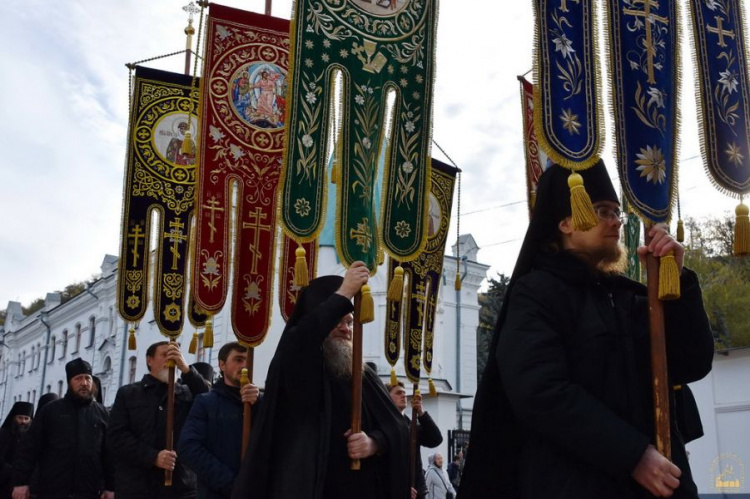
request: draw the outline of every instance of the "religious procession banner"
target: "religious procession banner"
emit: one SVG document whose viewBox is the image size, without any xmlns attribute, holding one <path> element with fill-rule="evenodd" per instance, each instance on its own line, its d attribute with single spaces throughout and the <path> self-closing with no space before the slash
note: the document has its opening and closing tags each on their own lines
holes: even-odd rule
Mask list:
<svg viewBox="0 0 750 499">
<path fill-rule="evenodd" d="M 641 269 L 640 260 L 637 254 L 637 248 L 641 245 L 640 236 L 641 221 L 637 214 L 631 211 L 626 197 L 622 196 L 621 204 L 623 213 L 627 213 L 627 221 L 623 229 L 624 242 L 627 252 L 627 267 L 626 274 L 632 279 L 636 281 L 641 281 Z"/>
<path fill-rule="evenodd" d="M 338 170 L 332 175 L 337 183 L 336 241 L 339 258 L 346 266 L 357 260 L 363 260 L 374 274 L 376 269 L 379 243 L 393 257 L 402 261 L 414 258 L 422 249 L 427 238 L 426 211 L 429 188 L 429 164 L 437 9 L 437 0 L 298 0 L 293 17 L 291 65 L 293 69 L 289 95 L 288 132 L 280 191 L 282 224 L 286 233 L 298 243 L 314 240 L 321 231 L 326 202 L 326 172 L 333 108 L 333 80 L 338 71 L 343 77 L 343 87 L 340 95 L 342 116 L 336 149 Z M 377 159 L 387 136 L 391 134 L 385 172 L 379 235 L 373 198 Z M 391 130 L 386 130 L 385 110 L 386 96 L 392 92 L 395 98 Z"/>
<path fill-rule="evenodd" d="M 295 307 L 298 295 L 301 288 L 296 282 L 295 275 L 296 271 L 295 264 L 297 245 L 286 235 L 282 233 L 281 235 L 283 243 L 280 258 L 279 273 L 280 273 L 279 300 L 280 311 L 284 320 L 288 321 Z M 308 281 L 313 279 L 317 272 L 317 254 L 318 246 L 317 241 L 312 241 L 307 243 L 302 244 L 307 262 L 306 266 L 308 273 Z"/>
<path fill-rule="evenodd" d="M 574 170 L 586 169 L 596 163 L 601 152 L 604 121 L 601 116 L 599 89 L 599 69 L 596 61 L 595 0 L 535 0 L 536 35 L 535 56 L 534 123 L 537 139 L 544 150 L 555 163 Z"/>
<path fill-rule="evenodd" d="M 651 222 L 669 222 L 676 193 L 679 110 L 679 18 L 676 0 L 607 0 L 608 34 L 612 87 L 612 99 L 615 122 L 616 154 L 623 190 L 632 210 Z"/>
<path fill-rule="evenodd" d="M 692 0 L 690 4 L 692 17 L 695 64 L 697 73 L 701 146 L 704 165 L 710 177 L 719 190 L 731 196 L 741 198 L 750 192 L 750 96 L 748 55 L 743 20 L 747 7 L 741 0 L 718 0 L 704 1 Z M 743 203 L 737 209 L 737 227 L 735 237 L 735 254 L 745 254 L 750 252 L 748 209 Z"/>
<path fill-rule="evenodd" d="M 198 129 L 198 121 L 194 112 L 197 102 L 197 81 L 188 76 L 136 66 L 132 98 L 129 132 L 129 143 L 125 176 L 121 244 L 118 274 L 118 310 L 125 321 L 138 322 L 143 316 L 148 305 L 149 278 L 149 242 L 153 229 L 156 233 L 154 281 L 154 319 L 162 334 L 175 339 L 182 331 L 186 294 L 186 275 L 189 234 L 195 194 L 195 161 L 196 149 L 192 140 Z M 159 227 L 151 228 L 151 212 L 159 213 Z"/>
<path fill-rule="evenodd" d="M 523 76 L 519 76 L 522 108 L 523 124 L 524 149 L 527 191 L 527 199 L 529 216 L 531 216 L 535 200 L 536 192 L 536 188 L 540 177 L 547 167 L 548 158 L 546 153 L 539 147 L 534 124 L 534 85 Z"/>
<path fill-rule="evenodd" d="M 456 174 L 459 170 L 432 158 L 431 189 L 429 196 L 428 224 L 428 241 L 425 249 L 416 259 L 402 264 L 404 272 L 404 297 L 401 301 L 387 300 L 387 313 L 385 331 L 385 355 L 392 368 L 392 379 L 395 378 L 395 366 L 399 359 L 403 325 L 404 357 L 405 372 L 410 382 L 419 383 L 423 358 L 426 373 L 431 374 L 434 339 L 434 322 L 439 290 L 442 284 L 443 258 L 450 222 L 450 218 Z M 392 279 L 399 262 L 389 259 L 389 278 Z M 430 378 L 431 393 L 435 391 Z M 424 334 L 424 356 L 422 349 Z"/>
<path fill-rule="evenodd" d="M 231 318 L 235 336 L 251 347 L 262 342 L 270 324 L 275 267 L 276 226 L 277 210 L 275 196 L 281 169 L 286 108 L 285 98 L 289 55 L 288 21 L 212 4 L 207 22 L 203 80 L 200 105 L 201 127 L 197 204 L 197 222 L 194 295 L 199 306 L 211 314 L 221 310 L 227 297 L 230 272 L 233 283 Z M 230 227 L 232 204 L 232 185 L 236 185 L 236 228 Z M 230 263 L 232 229 L 235 229 L 234 261 Z"/>
</svg>

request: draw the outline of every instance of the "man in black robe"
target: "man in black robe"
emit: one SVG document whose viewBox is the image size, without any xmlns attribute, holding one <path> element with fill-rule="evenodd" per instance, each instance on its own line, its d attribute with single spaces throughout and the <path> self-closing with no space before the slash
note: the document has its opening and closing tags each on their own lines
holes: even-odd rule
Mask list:
<svg viewBox="0 0 750 499">
<path fill-rule="evenodd" d="M 281 338 L 267 375 L 263 403 L 252 429 L 250 444 L 233 492 L 232 498 L 259 497 L 266 499 L 334 499 L 343 498 L 404 499 L 409 497 L 407 456 L 405 452 L 408 429 L 379 378 L 369 367 L 363 367 L 362 388 L 362 432 L 351 433 L 352 298 L 368 280 L 369 273 L 363 262 L 355 262 L 346 272 L 345 277 L 325 276 L 314 280 L 301 293 Z M 361 470 L 350 470 L 351 458 L 360 458 Z"/>
<path fill-rule="evenodd" d="M 32 404 L 28 402 L 18 401 L 14 405 L 0 428 L 0 497 L 10 497 L 12 493 L 12 486 L 13 468 L 21 440 L 30 426 L 33 416 L 34 409 Z"/>
<path fill-rule="evenodd" d="M 623 251 L 618 239 L 622 220 L 618 197 L 602 162 L 581 173 L 599 223 L 586 233 L 572 226 L 568 171 L 554 164 L 540 178 L 533 215 L 504 301 L 490 349 L 491 354 L 476 396 L 472 417 L 471 444 L 462 476 L 460 499 L 491 497 L 543 499 L 570 498 L 636 499 L 654 497 L 698 498 L 684 447 L 671 403 L 671 462 L 656 450 L 655 445 L 647 295 L 645 287 L 621 274 Z M 681 297 L 664 303 L 665 334 L 670 386 L 701 380 L 710 370 L 713 357 L 713 341 L 695 272 L 681 267 L 685 249 L 668 234 L 663 224 L 650 228 L 651 243 L 638 249 L 639 256 L 663 257 L 672 250 L 680 272 Z"/>
</svg>

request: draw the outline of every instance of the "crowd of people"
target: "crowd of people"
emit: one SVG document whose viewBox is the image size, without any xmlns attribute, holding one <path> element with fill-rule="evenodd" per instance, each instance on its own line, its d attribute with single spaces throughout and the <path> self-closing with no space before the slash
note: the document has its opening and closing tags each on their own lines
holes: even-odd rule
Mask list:
<svg viewBox="0 0 750 499">
<path fill-rule="evenodd" d="M 262 396 L 255 385 L 240 383 L 248 352 L 240 343 L 226 343 L 218 353 L 219 380 L 187 364 L 177 344 L 165 341 L 152 344 L 145 353 L 148 372 L 141 381 L 121 387 L 109 412 L 97 399 L 97 387 L 89 363 L 77 358 L 66 365 L 68 392 L 58 401 L 43 397 L 36 410 L 26 402 L 15 403 L 0 431 L 0 494 L 15 499 L 209 498 L 318 499 L 435 499 L 496 497 L 540 499 L 561 498 L 697 498 L 683 442 L 698 435 L 682 433 L 673 408 L 671 460 L 655 448 L 647 321 L 648 307 L 645 287 L 622 276 L 619 236 L 622 223 L 618 197 L 602 163 L 582 172 L 599 224 L 588 231 L 579 230 L 572 222 L 566 170 L 553 164 L 541 177 L 531 222 L 504 301 L 472 416 L 471 449 L 462 468 L 464 455 L 456 455 L 446 467 L 441 453 L 432 454 L 424 471 L 418 451 L 412 464 L 409 450 L 411 418 L 403 414 L 408 406 L 404 384 L 385 385 L 370 366 L 362 364 L 361 429 L 352 431 L 353 299 L 368 280 L 370 271 L 362 261 L 352 264 L 343 276 L 320 276 L 302 290 L 270 364 Z M 639 249 L 640 256 L 673 254 L 680 269 L 681 298 L 664 305 L 669 381 L 681 385 L 704 377 L 711 369 L 713 342 L 695 273 L 682 268 L 684 249 L 658 224 L 650 229 L 651 242 Z M 442 444 L 442 435 L 416 392 L 411 401 L 417 445 L 432 448 Z M 174 385 L 173 450 L 166 446 L 169 364 L 182 374 Z M 247 450 L 242 459 L 243 408 L 251 404 L 253 419 Z"/>
</svg>

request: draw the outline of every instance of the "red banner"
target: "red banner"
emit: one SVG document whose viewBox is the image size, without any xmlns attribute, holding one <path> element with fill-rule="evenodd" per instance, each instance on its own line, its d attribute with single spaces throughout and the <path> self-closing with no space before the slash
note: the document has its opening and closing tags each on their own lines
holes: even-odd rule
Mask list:
<svg viewBox="0 0 750 499">
<path fill-rule="evenodd" d="M 283 246 L 280 256 L 280 267 L 279 302 L 281 314 L 285 321 L 288 321 L 296 303 L 297 297 L 301 287 L 294 284 L 295 270 L 296 250 L 299 245 L 282 232 Z M 305 249 L 308 273 L 308 279 L 311 280 L 315 278 L 317 271 L 317 260 L 318 240 L 306 243 L 301 245 Z"/>
<path fill-rule="evenodd" d="M 537 184 L 540 176 L 547 167 L 547 155 L 539 146 L 536 135 L 534 124 L 534 107 L 533 92 L 534 86 L 522 76 L 518 77 L 521 84 L 521 95 L 523 119 L 524 152 L 526 163 L 527 197 L 529 212 L 531 214 Z"/>
</svg>

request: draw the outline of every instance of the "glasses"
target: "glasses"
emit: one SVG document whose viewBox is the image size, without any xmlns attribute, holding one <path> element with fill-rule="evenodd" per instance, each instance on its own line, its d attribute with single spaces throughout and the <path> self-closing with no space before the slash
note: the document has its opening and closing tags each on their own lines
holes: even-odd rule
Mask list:
<svg viewBox="0 0 750 499">
<path fill-rule="evenodd" d="M 618 208 L 614 208 L 607 206 L 597 206 L 599 207 L 594 207 L 594 211 L 599 219 L 609 222 L 618 219 L 622 225 L 627 224 L 628 218 L 628 214 L 623 212 Z"/>
</svg>

